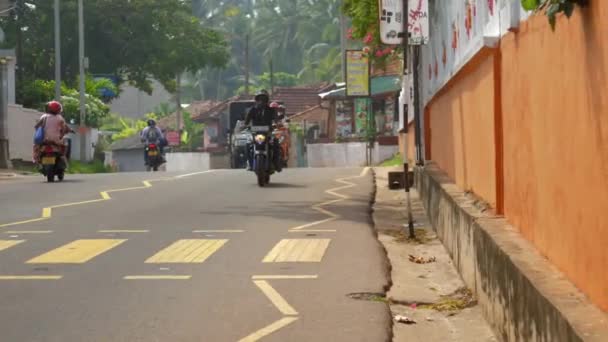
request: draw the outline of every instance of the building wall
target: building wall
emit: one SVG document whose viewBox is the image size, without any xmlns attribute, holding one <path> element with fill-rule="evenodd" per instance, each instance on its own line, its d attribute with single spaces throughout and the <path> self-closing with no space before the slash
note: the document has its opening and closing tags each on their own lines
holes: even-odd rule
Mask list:
<svg viewBox="0 0 608 342">
<path fill-rule="evenodd" d="M 118 172 L 139 172 L 146 171 L 146 168 L 144 164 L 144 153 L 143 149 L 135 149 L 131 150 L 118 150 L 112 151 L 113 164 L 116 165 Z"/>
<path fill-rule="evenodd" d="M 483 51 L 469 63 L 427 106 L 429 113 L 429 138 L 431 142 L 430 151 L 430 156 L 461 188 L 472 191 L 480 196 L 492 206 L 496 206 L 496 164 L 494 125 L 495 108 L 494 87 L 494 54 Z"/>
<path fill-rule="evenodd" d="M 118 113 L 123 116 L 134 118 L 141 118 L 146 114 L 153 111 L 153 109 L 162 103 L 170 102 L 172 97 L 158 81 L 152 81 L 153 93 L 149 95 L 128 84 L 121 86 L 121 92 L 119 97 L 113 100 L 111 104 L 110 103 L 111 112 Z"/>
<path fill-rule="evenodd" d="M 570 20 L 560 15 L 554 33 L 544 15 L 536 15 L 523 22 L 517 32 L 505 34 L 497 49 L 480 51 L 431 99 L 425 109 L 427 159 L 431 159 L 461 187 L 482 197 L 500 212 L 546 257 L 556 266 L 601 309 L 608 312 L 608 224 L 608 89 L 608 23 L 604 20 L 608 15 L 608 1 L 592 1 L 586 10 L 577 9 Z"/>
<path fill-rule="evenodd" d="M 309 167 L 358 167 L 367 166 L 366 157 L 366 143 L 354 142 L 352 143 L 309 144 L 307 146 L 307 158 Z M 380 145 L 376 143 L 375 147 L 372 151 L 372 165 L 380 163 L 394 156 L 398 151 L 398 145 Z"/>
<path fill-rule="evenodd" d="M 523 24 L 518 34 L 510 34 L 502 40 L 502 106 L 504 121 L 504 163 L 505 213 L 509 221 L 519 228 L 522 234 L 528 239 L 602 309 L 608 311 L 608 207 L 608 22 L 608 1 L 591 1 L 590 8 L 582 12 L 577 10 L 570 20 L 560 18 L 553 33 L 544 16 L 535 17 Z"/>
<path fill-rule="evenodd" d="M 43 113 L 17 105 L 8 105 L 8 128 L 9 150 L 9 155 L 10 159 L 18 159 L 26 161 L 32 161 L 33 142 L 34 126 Z"/>
</svg>

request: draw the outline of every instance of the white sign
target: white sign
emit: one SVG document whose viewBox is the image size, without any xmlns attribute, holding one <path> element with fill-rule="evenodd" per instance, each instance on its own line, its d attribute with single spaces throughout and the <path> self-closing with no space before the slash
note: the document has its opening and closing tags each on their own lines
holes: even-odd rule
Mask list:
<svg viewBox="0 0 608 342">
<path fill-rule="evenodd" d="M 424 45 L 429 43 L 429 19 L 428 0 L 409 0 L 409 5 L 408 9 L 409 15 L 408 21 L 409 41 L 409 45 Z"/>
<path fill-rule="evenodd" d="M 379 12 L 380 34 L 382 43 L 389 45 L 398 45 L 402 44 L 402 38 L 398 36 L 403 32 L 403 0 L 379 0 Z"/>
</svg>

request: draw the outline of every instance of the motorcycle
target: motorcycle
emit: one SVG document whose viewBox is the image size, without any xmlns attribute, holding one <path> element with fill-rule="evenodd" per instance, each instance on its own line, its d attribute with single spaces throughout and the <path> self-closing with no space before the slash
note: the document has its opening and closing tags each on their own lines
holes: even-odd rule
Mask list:
<svg viewBox="0 0 608 342">
<path fill-rule="evenodd" d="M 41 146 L 40 163 L 40 172 L 46 177 L 48 182 L 52 184 L 55 180 L 55 176 L 60 181 L 64 181 L 65 171 L 67 166 L 63 157 L 65 146 L 59 146 L 52 144 L 45 144 Z"/>
<path fill-rule="evenodd" d="M 152 171 L 156 172 L 159 168 L 164 162 L 163 158 L 160 152 L 159 146 L 154 143 L 150 143 L 146 145 L 145 151 L 147 155 L 147 162 L 146 167 L 147 171 Z"/>
<path fill-rule="evenodd" d="M 251 132 L 243 132 L 241 131 L 232 135 L 231 160 L 231 167 L 237 169 L 244 169 L 247 165 L 247 158 L 248 148 L 253 142 L 253 138 Z"/>
<path fill-rule="evenodd" d="M 285 123 L 280 123 L 275 126 L 273 131 L 273 135 L 280 146 L 281 152 L 281 160 L 283 167 L 287 167 L 289 158 L 289 152 L 291 141 L 290 143 L 289 129 L 286 124 L 290 122 L 286 119 Z"/>
<path fill-rule="evenodd" d="M 253 161 L 252 170 L 256 173 L 258 184 L 261 187 L 268 185 L 270 181 L 270 176 L 275 172 L 273 162 L 273 149 L 271 144 L 275 143 L 273 137 L 270 133 L 269 128 L 265 126 L 251 126 L 251 132 L 254 140 L 252 145 Z"/>
</svg>

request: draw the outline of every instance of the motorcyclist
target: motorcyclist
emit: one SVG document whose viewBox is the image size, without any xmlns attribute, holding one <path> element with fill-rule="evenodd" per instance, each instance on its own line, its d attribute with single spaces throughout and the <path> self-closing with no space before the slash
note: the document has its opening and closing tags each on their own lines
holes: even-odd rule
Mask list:
<svg viewBox="0 0 608 342">
<path fill-rule="evenodd" d="M 56 101 L 51 101 L 46 104 L 45 109 L 46 113 L 42 115 L 33 128 L 37 129 L 42 126 L 44 130 L 44 141 L 42 145 L 35 145 L 33 150 L 34 154 L 33 159 L 36 164 L 40 164 L 41 147 L 45 145 L 53 145 L 60 148 L 63 160 L 67 167 L 67 159 L 65 155 L 66 151 L 64 140 L 64 136 L 69 133 L 75 133 L 67 124 L 61 113 L 63 112 L 63 108 L 60 102 Z"/>
<path fill-rule="evenodd" d="M 142 131 L 140 136 L 142 142 L 144 142 L 146 146 L 150 144 L 155 144 L 159 147 L 159 151 L 161 155 L 163 162 L 165 161 L 163 154 L 163 150 L 164 144 L 162 142 L 165 140 L 161 129 L 156 126 L 156 121 L 150 118 L 147 122 L 148 126 Z M 144 156 L 145 164 L 148 165 L 148 153 L 144 148 Z"/>
<path fill-rule="evenodd" d="M 285 107 L 277 102 L 270 103 L 270 107 L 275 109 L 277 112 L 277 117 L 280 122 L 277 126 L 275 132 L 278 132 L 275 135 L 279 141 L 279 144 L 281 152 L 281 157 L 282 165 L 285 167 L 289 158 L 289 148 L 291 144 L 289 130 L 287 124 L 289 121 L 285 115 L 286 110 Z"/>
<path fill-rule="evenodd" d="M 256 126 L 268 126 L 268 132 L 272 132 L 272 125 L 278 121 L 278 116 L 277 111 L 269 106 L 270 98 L 268 93 L 266 90 L 262 90 L 254 96 L 255 104 L 248 112 L 245 119 L 245 126 L 247 127 L 251 125 Z M 271 144 L 272 148 L 273 160 L 277 173 L 282 171 L 282 166 L 280 161 L 280 150 L 277 142 Z M 248 169 L 252 171 L 253 159 L 253 152 L 251 148 L 248 156 Z"/>
</svg>

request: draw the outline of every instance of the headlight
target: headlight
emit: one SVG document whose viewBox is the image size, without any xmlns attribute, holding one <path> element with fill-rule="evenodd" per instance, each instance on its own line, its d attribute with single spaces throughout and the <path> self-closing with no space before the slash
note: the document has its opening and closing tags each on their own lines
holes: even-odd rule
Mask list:
<svg viewBox="0 0 608 342">
<path fill-rule="evenodd" d="M 258 143 L 263 143 L 266 139 L 267 138 L 263 135 L 259 134 L 260 135 L 256 135 L 255 140 Z"/>
</svg>

